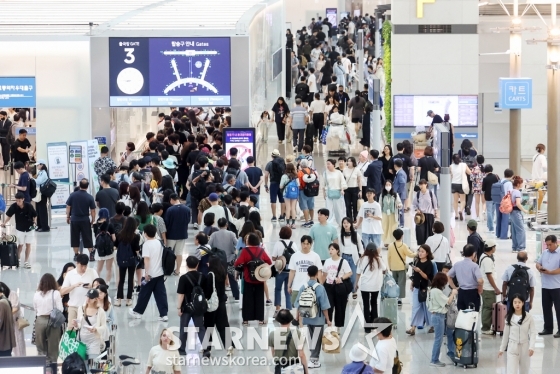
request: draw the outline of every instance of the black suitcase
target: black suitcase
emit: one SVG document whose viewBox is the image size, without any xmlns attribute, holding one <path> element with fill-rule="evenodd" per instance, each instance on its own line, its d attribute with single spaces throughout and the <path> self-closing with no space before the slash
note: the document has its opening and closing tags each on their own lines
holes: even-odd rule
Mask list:
<svg viewBox="0 0 560 374">
<path fill-rule="evenodd" d="M 11 267 L 15 266 L 15 268 L 19 266 L 17 251 L 17 243 L 12 243 L 0 242 L 0 266 L 2 267 L 6 266 Z"/>
<path fill-rule="evenodd" d="M 454 361 L 454 366 L 461 365 L 465 368 L 472 366 L 476 368 L 479 360 L 478 353 L 478 334 L 474 331 L 470 331 L 458 328 L 453 331 L 453 336 L 456 346 Z"/>
<path fill-rule="evenodd" d="M 306 129 L 304 139 L 304 145 L 307 145 L 311 147 L 311 152 L 313 152 L 314 144 L 314 132 L 315 128 L 313 124 L 311 123 L 306 126 Z"/>
</svg>

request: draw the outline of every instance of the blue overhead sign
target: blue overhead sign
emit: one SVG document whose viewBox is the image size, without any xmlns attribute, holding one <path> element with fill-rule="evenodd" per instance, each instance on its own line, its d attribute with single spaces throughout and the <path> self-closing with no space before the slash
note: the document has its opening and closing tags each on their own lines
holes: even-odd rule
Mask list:
<svg viewBox="0 0 560 374">
<path fill-rule="evenodd" d="M 501 109 L 532 109 L 532 78 L 499 78 L 499 104 Z"/>
<path fill-rule="evenodd" d="M 36 92 L 35 77 L 0 77 L 0 107 L 3 108 L 7 107 L 14 108 L 36 108 Z"/>
</svg>

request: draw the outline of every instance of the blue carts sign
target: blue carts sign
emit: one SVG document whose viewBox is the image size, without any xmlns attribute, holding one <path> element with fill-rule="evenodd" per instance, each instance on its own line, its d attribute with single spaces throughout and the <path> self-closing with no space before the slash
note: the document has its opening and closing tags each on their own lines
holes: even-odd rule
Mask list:
<svg viewBox="0 0 560 374">
<path fill-rule="evenodd" d="M 532 109 L 532 78 L 499 78 L 499 104 L 501 109 Z"/>
</svg>

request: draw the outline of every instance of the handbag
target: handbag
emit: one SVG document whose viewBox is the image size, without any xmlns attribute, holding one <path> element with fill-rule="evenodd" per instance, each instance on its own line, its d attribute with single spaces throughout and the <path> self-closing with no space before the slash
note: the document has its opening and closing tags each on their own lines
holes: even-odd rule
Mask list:
<svg viewBox="0 0 560 374">
<path fill-rule="evenodd" d="M 467 195 L 469 194 L 470 190 L 468 182 L 467 174 L 466 173 L 466 168 L 468 167 L 465 163 L 465 170 L 463 170 L 462 175 L 462 189 L 464 194 Z"/>
<path fill-rule="evenodd" d="M 64 332 L 59 345 L 59 357 L 63 360 L 71 354 L 76 352 L 84 361 L 87 360 L 87 348 L 86 344 L 78 340 L 76 331 L 73 329 Z"/>
<path fill-rule="evenodd" d="M 36 203 L 40 202 L 42 198 L 40 189 L 38 190 L 36 190 L 36 195 L 33 199 L 32 197 L 32 201 L 36 202 Z"/>
<path fill-rule="evenodd" d="M 49 178 L 48 178 L 46 182 L 40 187 L 40 193 L 48 198 L 52 197 L 56 191 L 57 187 L 57 184 Z"/>
<path fill-rule="evenodd" d="M 327 190 L 327 197 L 332 200 L 337 200 L 341 198 L 342 194 L 341 195 L 341 190 L 331 190 L 328 185 L 328 181 L 326 175 L 326 171 L 324 174 L 324 178 Z"/>
<path fill-rule="evenodd" d="M 347 298 L 348 294 L 352 292 L 353 288 L 352 283 L 350 278 L 346 278 L 348 279 L 343 279 L 342 283 L 333 283 L 333 285 L 335 289 L 335 293 L 337 296 Z M 345 261 L 342 257 L 341 259 L 338 268 L 336 276 L 337 279 L 338 277 L 342 267 L 343 261 Z"/>
<path fill-rule="evenodd" d="M 357 211 L 360 211 L 361 207 L 364 202 L 364 200 L 360 198 L 357 201 Z"/>
<path fill-rule="evenodd" d="M 215 275 L 213 272 L 209 272 L 212 274 L 213 284 L 213 291 L 211 296 L 207 301 L 207 310 L 208 312 L 212 312 L 216 311 L 219 305 L 219 301 L 216 290 L 215 283 Z"/>
<path fill-rule="evenodd" d="M 19 330 L 23 330 L 26 327 L 30 326 L 30 324 L 28 320 L 24 317 L 20 317 L 17 320 L 18 328 Z"/>
<path fill-rule="evenodd" d="M 449 304 L 446 316 L 446 324 L 448 328 L 454 329 L 459 311 L 457 307 L 457 298 L 454 298 L 450 305 Z"/>
<path fill-rule="evenodd" d="M 427 174 L 428 179 L 428 183 L 431 185 L 437 185 L 439 181 L 437 175 L 430 171 L 428 171 Z"/>
<path fill-rule="evenodd" d="M 321 139 L 321 143 L 324 145 L 326 145 L 327 137 L 329 128 L 328 124 L 322 131 L 320 139 Z"/>
<path fill-rule="evenodd" d="M 418 294 L 418 302 L 423 303 L 427 301 L 428 289 L 429 288 L 424 288 L 426 289 L 419 289 Z"/>
<path fill-rule="evenodd" d="M 54 290 L 52 293 L 53 308 L 49 316 L 48 328 L 49 327 L 55 328 L 59 328 L 66 322 L 66 318 L 63 313 L 63 312 L 57 309 L 54 300 Z"/>
<path fill-rule="evenodd" d="M 469 309 L 461 310 L 458 312 L 457 317 L 455 323 L 455 328 L 457 328 L 469 331 L 474 331 L 476 327 L 476 324 L 479 318 L 479 313 L 473 308 L 475 308 L 474 304 L 470 303 L 469 305 Z"/>
</svg>

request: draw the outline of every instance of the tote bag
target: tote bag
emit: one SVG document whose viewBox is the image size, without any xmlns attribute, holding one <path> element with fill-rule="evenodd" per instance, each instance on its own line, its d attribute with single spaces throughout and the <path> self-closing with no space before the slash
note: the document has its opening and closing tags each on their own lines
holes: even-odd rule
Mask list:
<svg viewBox="0 0 560 374">
<path fill-rule="evenodd" d="M 466 168 L 468 167 L 467 165 L 463 163 L 464 167 L 464 168 L 462 171 L 462 188 L 465 195 L 468 195 L 470 191 L 467 174 L 466 173 Z"/>
<path fill-rule="evenodd" d="M 76 331 L 72 329 L 72 330 L 65 331 L 60 342 L 59 347 L 59 357 L 63 360 L 71 354 L 76 352 L 83 360 L 87 360 L 87 348 L 86 344 L 78 340 Z"/>
</svg>

